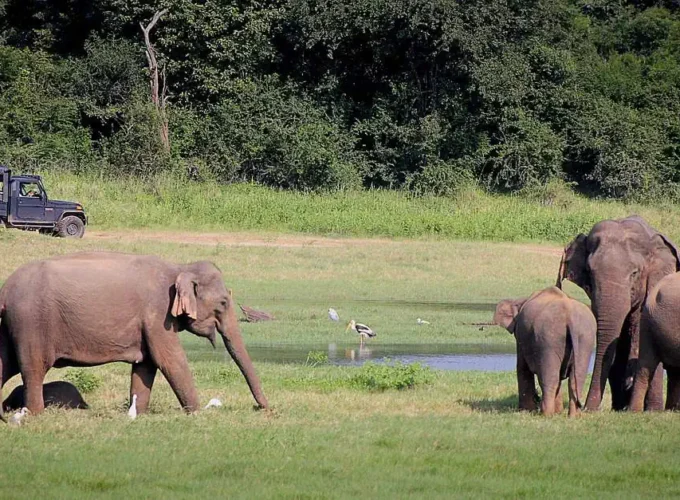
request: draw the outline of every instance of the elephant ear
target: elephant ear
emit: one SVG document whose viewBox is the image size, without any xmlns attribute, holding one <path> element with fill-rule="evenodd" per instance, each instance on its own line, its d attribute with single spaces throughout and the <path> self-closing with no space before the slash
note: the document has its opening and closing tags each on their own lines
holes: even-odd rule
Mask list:
<svg viewBox="0 0 680 500">
<path fill-rule="evenodd" d="M 183 272 L 177 276 L 175 284 L 175 296 L 171 311 L 172 316 L 177 317 L 185 313 L 191 319 L 197 319 L 197 306 L 196 289 L 197 283 L 194 274 Z"/>
<path fill-rule="evenodd" d="M 658 238 L 660 238 L 663 243 L 662 252 L 664 248 L 666 252 L 670 252 L 672 254 L 675 265 L 675 271 L 680 271 L 680 253 L 678 249 L 674 243 L 670 239 L 664 235 L 658 232 Z"/>
<path fill-rule="evenodd" d="M 515 319 L 523 305 L 528 300 L 525 298 L 523 299 L 506 299 L 501 301 L 497 304 L 493 319 L 493 323 L 503 327 L 512 334 L 514 334 L 515 323 Z"/>
<path fill-rule="evenodd" d="M 556 284 L 557 288 L 562 288 L 562 280 L 568 279 L 589 293 L 590 285 L 589 273 L 587 267 L 587 260 L 588 254 L 586 244 L 587 240 L 587 236 L 581 233 L 568 245 L 565 247 L 561 261 Z"/>
</svg>

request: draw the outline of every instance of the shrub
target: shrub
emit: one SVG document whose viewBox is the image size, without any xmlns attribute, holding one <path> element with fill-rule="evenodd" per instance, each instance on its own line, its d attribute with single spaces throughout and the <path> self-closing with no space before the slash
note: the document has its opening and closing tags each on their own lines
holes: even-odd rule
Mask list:
<svg viewBox="0 0 680 500">
<path fill-rule="evenodd" d="M 81 393 L 86 394 L 92 392 L 100 387 L 102 383 L 102 379 L 97 375 L 85 369 L 68 369 L 64 377 L 65 380 L 72 383 Z"/>
<path fill-rule="evenodd" d="M 350 384 L 355 387 L 372 390 L 382 391 L 390 389 L 395 389 L 400 390 L 414 388 L 415 386 L 429 384 L 434 380 L 434 374 L 430 368 L 419 363 L 405 364 L 400 362 L 380 364 L 376 364 L 371 362 L 367 362 L 350 378 Z"/>
</svg>

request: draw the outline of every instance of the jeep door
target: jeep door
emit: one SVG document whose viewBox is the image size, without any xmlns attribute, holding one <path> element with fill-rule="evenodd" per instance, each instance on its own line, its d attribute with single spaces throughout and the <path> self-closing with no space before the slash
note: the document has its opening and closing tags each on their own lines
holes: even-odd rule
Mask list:
<svg viewBox="0 0 680 500">
<path fill-rule="evenodd" d="M 16 216 L 19 221 L 29 221 L 44 222 L 45 218 L 45 194 L 38 182 L 30 181 L 21 181 L 16 194 L 17 206 L 17 211 Z"/>
</svg>

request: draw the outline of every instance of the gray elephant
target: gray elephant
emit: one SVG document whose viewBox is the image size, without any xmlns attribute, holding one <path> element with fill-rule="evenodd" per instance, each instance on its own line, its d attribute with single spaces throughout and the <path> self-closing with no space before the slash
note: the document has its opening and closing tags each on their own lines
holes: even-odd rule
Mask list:
<svg viewBox="0 0 680 500">
<path fill-rule="evenodd" d="M 562 279 L 568 279 L 584 289 L 590 298 L 593 311 L 597 320 L 597 345 L 592 379 L 586 402 L 586 410 L 599 410 L 607 379 L 611 389 L 613 410 L 622 410 L 629 404 L 635 363 L 639 353 L 640 337 L 639 325 L 642 305 L 649 292 L 663 276 L 676 272 L 680 266 L 677 248 L 668 238 L 651 227 L 640 217 L 632 216 L 624 219 L 605 220 L 595 224 L 588 235 L 580 234 L 564 249 L 556 286 L 561 287 Z M 658 410 L 663 408 L 662 374 L 657 373 L 646 397 L 646 409 Z"/>
<path fill-rule="evenodd" d="M 26 388 L 26 406 L 35 415 L 44 409 L 42 388 L 45 375 L 51 367 L 91 366 L 114 362 L 132 363 L 130 396 L 137 394 L 137 412 L 147 411 L 151 389 L 158 369 L 165 376 L 183 408 L 189 412 L 199 410 L 199 398 L 178 333 L 183 330 L 208 339 L 214 345 L 216 332 L 220 334 L 227 349 L 244 376 L 259 407 L 266 408 L 268 404 L 240 333 L 233 298 L 224 284 L 220 270 L 210 262 L 199 262 L 183 265 L 172 264 L 155 257 L 106 252 L 69 254 L 23 265 L 9 277 L 0 291 L 0 387 L 20 371 Z"/>
<path fill-rule="evenodd" d="M 56 406 L 74 409 L 88 409 L 89 407 L 76 387 L 71 383 L 64 381 L 56 381 L 43 384 L 43 398 L 45 406 Z M 2 405 L 4 411 L 17 410 L 25 406 L 25 388 L 23 384 L 15 388 L 5 400 Z"/>
<path fill-rule="evenodd" d="M 644 407 L 644 399 L 650 385 L 657 382 L 657 376 L 661 380 L 658 370 L 662 362 L 667 372 L 667 391 L 666 410 L 680 410 L 680 273 L 674 273 L 661 279 L 651 291 L 643 307 L 640 328 L 640 350 L 631 400 L 629 408 L 633 411 L 641 411 Z"/>
<path fill-rule="evenodd" d="M 587 306 L 571 298 L 555 286 L 533 293 L 529 298 L 503 300 L 497 304 L 493 322 L 499 324 L 515 335 L 517 346 L 517 375 L 519 395 L 519 409 L 524 410 L 536 410 L 538 397 L 536 392 L 534 376 L 537 376 L 542 390 L 541 411 L 546 416 L 562 410 L 561 381 L 568 378 L 569 402 L 569 416 L 575 416 L 581 409 L 581 396 L 594 345 L 597 326 L 594 316 Z"/>
</svg>

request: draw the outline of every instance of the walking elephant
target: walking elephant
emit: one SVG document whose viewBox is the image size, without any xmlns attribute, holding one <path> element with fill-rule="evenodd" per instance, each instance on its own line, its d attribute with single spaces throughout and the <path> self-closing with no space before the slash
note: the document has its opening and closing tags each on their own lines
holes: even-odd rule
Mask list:
<svg viewBox="0 0 680 500">
<path fill-rule="evenodd" d="M 499 324 L 515 335 L 517 344 L 517 375 L 519 395 L 519 407 L 523 410 L 535 410 L 537 398 L 534 376 L 538 377 L 542 392 L 541 412 L 547 416 L 562 410 L 561 381 L 568 378 L 569 402 L 569 416 L 575 416 L 581 408 L 581 396 L 594 346 L 597 326 L 594 316 L 587 306 L 571 298 L 554 286 L 534 293 L 528 298 L 503 300 L 497 305 L 493 323 Z"/>
<path fill-rule="evenodd" d="M 178 266 L 155 257 L 106 252 L 72 254 L 33 262 L 20 267 L 9 277 L 0 291 L 0 388 L 13 376 L 20 372 L 25 385 L 26 406 L 34 415 L 44 409 L 42 389 L 44 376 L 51 367 L 91 366 L 114 362 L 132 363 L 130 396 L 137 394 L 137 412 L 146 412 L 153 383 L 158 369 L 165 376 L 183 408 L 189 412 L 199 409 L 198 395 L 178 333 L 183 330 L 208 339 L 214 346 L 216 332 L 220 334 L 227 350 L 244 376 L 259 407 L 266 408 L 268 403 L 239 331 L 234 302 L 222 279 L 222 272 L 213 264 L 205 261 Z"/>
<path fill-rule="evenodd" d="M 641 217 L 631 216 L 623 219 L 602 221 L 595 224 L 588 235 L 579 234 L 564 250 L 556 284 L 561 288 L 562 280 L 567 278 L 584 289 L 590 298 L 593 312 L 597 320 L 597 346 L 592 379 L 586 402 L 586 410 L 596 410 L 600 407 L 607 380 L 612 393 L 612 409 L 621 411 L 629 404 L 633 380 L 633 371 L 639 353 L 640 333 L 639 325 L 642 305 L 650 290 L 664 276 L 677 271 L 680 265 L 677 248 L 668 238 L 651 227 Z M 650 410 L 663 409 L 663 398 L 662 375 L 658 374 L 646 397 L 646 408 Z"/>
<path fill-rule="evenodd" d="M 642 411 L 644 404 L 644 398 L 649 386 L 657 383 L 657 376 L 661 379 L 660 375 L 657 370 L 662 362 L 667 372 L 667 391 L 666 410 L 680 410 L 680 272 L 663 277 L 651 291 L 643 307 L 640 328 L 640 350 L 638 362 L 630 405 L 631 411 Z"/>
</svg>

